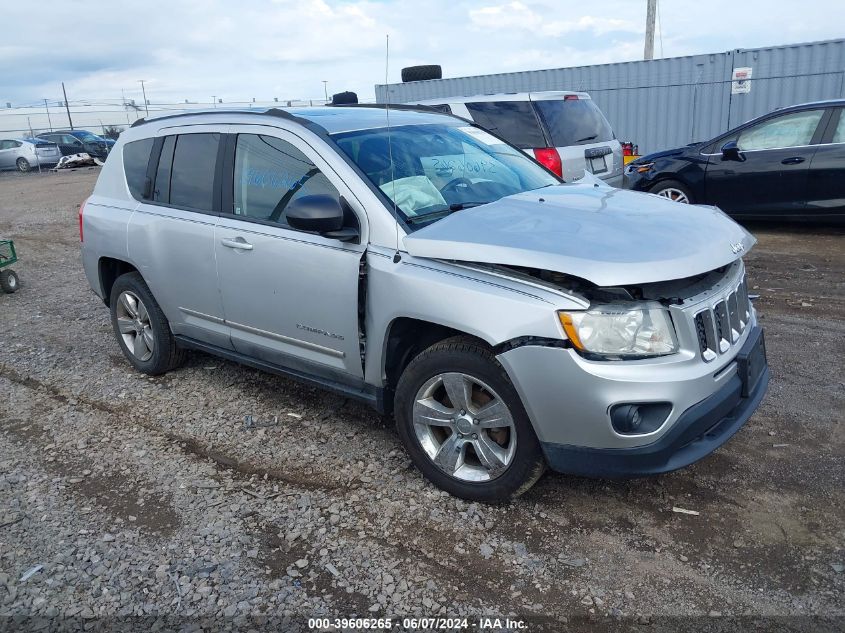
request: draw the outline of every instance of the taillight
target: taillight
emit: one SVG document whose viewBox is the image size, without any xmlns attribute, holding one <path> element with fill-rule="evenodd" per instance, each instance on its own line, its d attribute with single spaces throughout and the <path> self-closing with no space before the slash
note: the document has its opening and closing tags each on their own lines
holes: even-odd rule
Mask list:
<svg viewBox="0 0 845 633">
<path fill-rule="evenodd" d="M 574 94 L 569 94 L 564 96 L 564 101 L 566 101 L 579 100 L 579 96 Z"/>
<path fill-rule="evenodd" d="M 82 203 L 79 208 L 78 214 L 79 232 L 80 242 L 84 242 L 83 227 L 83 216 L 85 204 L 87 203 L 87 197 Z"/>
<path fill-rule="evenodd" d="M 563 177 L 561 158 L 556 148 L 538 148 L 533 150 L 536 160 L 558 176 Z"/>
</svg>

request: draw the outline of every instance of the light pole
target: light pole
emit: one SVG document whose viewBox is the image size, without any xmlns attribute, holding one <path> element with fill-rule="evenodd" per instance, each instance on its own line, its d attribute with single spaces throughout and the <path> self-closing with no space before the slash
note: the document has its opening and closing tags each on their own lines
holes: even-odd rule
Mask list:
<svg viewBox="0 0 845 633">
<path fill-rule="evenodd" d="M 74 129 L 69 108 L 64 82 L 62 82 L 62 87 L 65 105 L 69 123 L 71 130 Z"/>
<path fill-rule="evenodd" d="M 322 83 L 324 84 L 324 88 L 325 100 L 327 104 L 329 100 L 328 98 L 327 85 L 327 80 L 323 80 Z"/>
<path fill-rule="evenodd" d="M 217 108 L 217 97 L 218 96 L 214 95 L 212 97 L 214 108 Z"/>
<path fill-rule="evenodd" d="M 49 108 L 47 99 L 44 99 L 44 102 L 48 120 L 48 125 L 51 132 L 52 130 L 52 126 Z"/>
<path fill-rule="evenodd" d="M 149 117 L 149 113 L 147 100 L 145 92 L 145 80 L 139 80 L 140 85 L 141 83 L 143 97 L 144 101 L 146 116 Z"/>
</svg>

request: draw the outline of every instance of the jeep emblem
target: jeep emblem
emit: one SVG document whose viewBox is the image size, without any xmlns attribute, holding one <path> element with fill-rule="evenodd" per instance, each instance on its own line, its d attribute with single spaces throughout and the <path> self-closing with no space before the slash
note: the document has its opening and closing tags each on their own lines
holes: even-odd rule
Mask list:
<svg viewBox="0 0 845 633">
<path fill-rule="evenodd" d="M 738 254 L 744 250 L 744 246 L 741 241 L 736 243 L 731 243 L 730 246 L 731 249 L 734 254 Z"/>
</svg>

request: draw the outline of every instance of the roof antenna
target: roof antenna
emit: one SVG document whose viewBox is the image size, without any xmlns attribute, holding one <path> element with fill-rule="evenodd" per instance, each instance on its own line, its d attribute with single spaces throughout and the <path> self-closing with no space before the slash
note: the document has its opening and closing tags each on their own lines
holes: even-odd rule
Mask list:
<svg viewBox="0 0 845 633">
<path fill-rule="evenodd" d="M 388 147 L 390 166 L 390 173 L 392 189 L 393 215 L 396 223 L 395 244 L 395 252 L 393 258 L 393 263 L 398 263 L 401 259 L 399 248 L 399 217 L 396 202 L 395 172 L 392 151 L 391 132 L 389 111 L 390 97 L 390 93 L 388 81 L 389 57 L 389 34 L 386 34 L 386 49 L 385 72 L 385 90 L 386 96 L 385 105 L 385 109 L 387 124 L 387 133 Z"/>
</svg>

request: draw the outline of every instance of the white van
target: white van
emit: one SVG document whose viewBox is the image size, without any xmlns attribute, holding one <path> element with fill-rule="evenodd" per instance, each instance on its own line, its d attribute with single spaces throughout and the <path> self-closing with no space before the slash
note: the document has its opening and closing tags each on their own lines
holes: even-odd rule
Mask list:
<svg viewBox="0 0 845 633">
<path fill-rule="evenodd" d="M 568 182 L 581 178 L 586 170 L 613 186 L 622 186 L 623 165 L 622 148 L 606 118 L 588 94 L 583 92 L 557 91 L 480 95 L 464 97 L 452 97 L 412 102 L 419 105 L 426 105 L 471 120 L 520 148 Z"/>
</svg>

